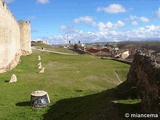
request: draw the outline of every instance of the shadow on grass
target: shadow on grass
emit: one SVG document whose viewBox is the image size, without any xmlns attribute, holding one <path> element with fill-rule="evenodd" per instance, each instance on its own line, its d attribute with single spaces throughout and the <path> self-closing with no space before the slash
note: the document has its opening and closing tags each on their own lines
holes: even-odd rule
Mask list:
<svg viewBox="0 0 160 120">
<path fill-rule="evenodd" d="M 5 82 L 9 83 L 10 80 L 5 80 Z"/>
<path fill-rule="evenodd" d="M 132 104 L 116 103 L 115 104 L 115 105 L 118 109 L 119 113 L 118 114 L 119 118 L 125 118 L 125 116 L 126 113 L 133 114 L 140 113 L 141 107 L 140 103 Z M 126 119 L 130 119 L 128 118 L 126 118 Z"/>
<path fill-rule="evenodd" d="M 43 120 L 117 120 L 125 120 L 124 113 L 127 113 L 129 109 L 130 110 L 134 108 L 134 105 L 126 104 L 119 104 L 111 102 L 111 101 L 115 100 L 114 93 L 114 89 L 110 89 L 100 93 L 89 95 L 87 96 L 74 98 L 66 99 L 61 100 L 54 104 L 55 105 L 50 106 L 49 110 L 43 115 Z"/>
<path fill-rule="evenodd" d="M 16 106 L 22 106 L 20 107 L 26 106 L 30 106 L 30 102 L 26 101 L 24 102 L 22 102 L 16 103 Z"/>
</svg>

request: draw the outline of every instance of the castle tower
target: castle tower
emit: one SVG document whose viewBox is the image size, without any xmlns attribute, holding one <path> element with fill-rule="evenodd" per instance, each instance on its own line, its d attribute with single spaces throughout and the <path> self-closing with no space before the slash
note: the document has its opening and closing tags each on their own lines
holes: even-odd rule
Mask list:
<svg viewBox="0 0 160 120">
<path fill-rule="evenodd" d="M 30 25 L 30 21 L 19 20 L 18 23 L 19 23 L 20 31 L 20 46 L 22 53 L 22 55 L 24 55 L 32 53 L 31 48 L 31 34 Z"/>
</svg>

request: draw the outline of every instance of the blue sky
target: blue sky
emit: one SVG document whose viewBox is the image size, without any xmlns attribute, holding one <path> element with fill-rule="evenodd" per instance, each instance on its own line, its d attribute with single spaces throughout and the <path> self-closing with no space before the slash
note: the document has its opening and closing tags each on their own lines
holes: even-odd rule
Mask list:
<svg viewBox="0 0 160 120">
<path fill-rule="evenodd" d="M 73 43 L 80 41 L 84 43 L 99 42 L 117 41 L 126 40 L 160 40 L 160 0 L 28 0 L 24 1 L 20 0 L 2 0 L 7 3 L 12 12 L 15 16 L 17 20 L 23 19 L 31 21 L 31 27 L 32 33 L 31 31 L 32 40 L 48 40 L 50 44 L 66 44 L 69 40 Z"/>
</svg>

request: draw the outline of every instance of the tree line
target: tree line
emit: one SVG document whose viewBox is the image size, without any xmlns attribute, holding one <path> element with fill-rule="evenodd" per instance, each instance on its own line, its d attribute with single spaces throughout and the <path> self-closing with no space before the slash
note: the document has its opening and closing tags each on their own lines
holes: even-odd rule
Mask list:
<svg viewBox="0 0 160 120">
<path fill-rule="evenodd" d="M 127 49 L 128 48 L 139 49 L 143 48 L 150 49 L 158 51 L 160 51 L 160 41 L 124 41 L 122 42 L 118 42 L 118 44 L 117 44 L 120 49 Z"/>
</svg>

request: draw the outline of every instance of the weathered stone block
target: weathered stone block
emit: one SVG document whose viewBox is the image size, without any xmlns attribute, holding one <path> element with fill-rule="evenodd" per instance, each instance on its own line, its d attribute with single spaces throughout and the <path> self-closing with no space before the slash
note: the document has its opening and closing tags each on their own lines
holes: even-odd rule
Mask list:
<svg viewBox="0 0 160 120">
<path fill-rule="evenodd" d="M 11 78 L 9 82 L 9 83 L 16 82 L 17 82 L 17 78 L 15 74 L 14 73 L 11 77 Z"/>
<path fill-rule="evenodd" d="M 36 107 L 36 108 L 41 107 L 43 107 L 49 104 L 50 103 L 50 99 L 48 93 L 44 91 L 40 90 L 36 91 L 35 91 L 31 93 L 31 96 L 30 105 Z"/>
<path fill-rule="evenodd" d="M 39 73 L 44 73 L 45 68 L 43 67 L 40 71 Z"/>
<path fill-rule="evenodd" d="M 41 56 L 39 55 L 38 57 L 38 61 L 40 61 L 41 60 Z"/>
</svg>

